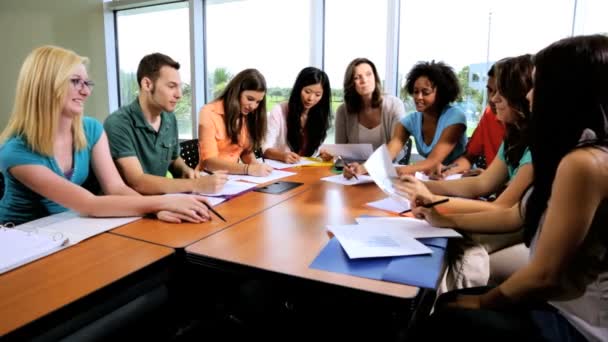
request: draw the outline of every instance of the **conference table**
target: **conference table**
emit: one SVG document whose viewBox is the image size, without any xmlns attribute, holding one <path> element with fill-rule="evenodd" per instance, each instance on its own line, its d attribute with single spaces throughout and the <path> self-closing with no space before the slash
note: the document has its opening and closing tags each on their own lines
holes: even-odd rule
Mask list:
<svg viewBox="0 0 608 342">
<path fill-rule="evenodd" d="M 172 249 L 118 236 L 113 234 L 104 233 L 6 273 L 0 275 L 0 336 L 18 339 L 28 339 L 39 334 L 53 335 L 53 329 L 58 336 L 63 336 L 112 311 L 113 307 L 121 306 L 131 298 L 126 298 L 115 305 L 108 305 L 119 292 L 126 291 L 137 283 L 142 278 L 147 278 L 152 274 L 162 274 L 168 266 L 168 261 L 174 253 Z M 76 312 L 81 313 L 98 305 L 105 302 L 107 308 L 106 312 L 98 312 L 82 318 L 82 324 L 76 323 L 78 317 Z M 85 303 L 85 307 L 73 304 L 111 285 L 116 293 L 103 293 Z M 71 321 L 75 324 L 70 327 L 60 327 L 66 321 Z"/>
<path fill-rule="evenodd" d="M 387 212 L 367 206 L 366 203 L 387 197 L 374 183 L 349 186 L 320 181 L 303 192 L 277 205 L 219 232 L 188 246 L 186 250 L 189 260 L 211 265 L 216 260 L 287 275 L 381 294 L 401 298 L 411 298 L 417 295 L 418 288 L 406 285 L 375 280 L 309 268 L 310 264 L 330 239 L 325 226 L 331 224 L 351 224 L 355 222 L 355 218 L 362 215 L 389 216 Z"/>
<path fill-rule="evenodd" d="M 320 178 L 331 175 L 329 167 L 302 167 L 290 169 L 297 174 L 281 179 L 281 181 L 296 181 L 304 184 L 278 195 L 273 195 L 252 191 L 234 197 L 214 207 L 228 222 L 224 222 L 212 214 L 212 220 L 201 224 L 186 223 L 176 224 L 163 222 L 155 219 L 145 218 L 115 229 L 110 232 L 120 235 L 181 250 L 193 243 L 234 225 L 305 191 L 318 182 Z"/>
<path fill-rule="evenodd" d="M 334 174 L 330 168 L 326 167 L 301 167 L 289 169 L 297 174 L 280 180 L 298 182 L 303 184 L 278 195 L 249 191 L 214 207 L 228 222 L 214 217 L 211 221 L 199 224 L 171 224 L 148 218 L 141 219 L 92 238 L 4 274 L 0 275 L 0 337 L 29 338 L 33 336 L 67 336 L 97 319 L 102 319 L 118 307 L 142 295 L 172 283 L 162 300 L 178 302 L 177 309 L 198 311 L 191 301 L 197 290 L 196 276 L 191 273 L 203 269 L 212 269 L 230 272 L 232 268 L 254 272 L 263 272 L 287 278 L 328 285 L 335 289 L 368 294 L 412 304 L 413 310 L 418 305 L 421 291 L 418 287 L 314 269 L 308 267 L 330 239 L 325 225 L 354 223 L 356 217 L 364 215 L 386 216 L 391 214 L 365 204 L 386 197 L 374 183 L 346 186 L 323 181 L 319 178 Z M 53 327 L 61 322 L 67 322 L 68 326 Z M 202 283 L 211 281 L 203 275 Z M 133 292 L 127 299 L 123 294 Z M 142 283 L 148 284 L 142 289 Z"/>
</svg>

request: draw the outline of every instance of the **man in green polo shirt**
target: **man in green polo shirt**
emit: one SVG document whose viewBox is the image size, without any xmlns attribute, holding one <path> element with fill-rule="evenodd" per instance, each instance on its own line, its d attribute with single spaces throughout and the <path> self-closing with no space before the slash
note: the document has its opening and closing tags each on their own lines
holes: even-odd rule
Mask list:
<svg viewBox="0 0 608 342">
<path fill-rule="evenodd" d="M 180 65 L 168 56 L 158 53 L 154 53 L 144 57 L 140 62 L 137 72 L 137 79 L 139 86 L 139 96 L 133 102 L 118 109 L 106 119 L 104 125 L 109 141 L 112 157 L 127 184 L 142 194 L 158 194 L 188 192 L 214 193 L 220 191 L 227 179 L 226 172 L 214 172 L 212 176 L 200 177 L 199 173 L 189 167 L 179 155 L 178 129 L 175 115 L 172 113 L 181 97 L 181 80 L 178 72 Z M 174 179 L 165 177 L 168 170 L 174 175 Z"/>
</svg>

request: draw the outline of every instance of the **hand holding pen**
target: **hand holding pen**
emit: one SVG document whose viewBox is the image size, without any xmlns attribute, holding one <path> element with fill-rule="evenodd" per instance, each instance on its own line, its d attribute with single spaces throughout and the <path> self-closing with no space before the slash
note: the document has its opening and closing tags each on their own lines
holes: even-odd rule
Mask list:
<svg viewBox="0 0 608 342">
<path fill-rule="evenodd" d="M 423 219 L 427 221 L 430 225 L 435 227 L 450 228 L 457 228 L 456 222 L 449 215 L 445 215 L 438 212 L 434 207 L 441 204 L 449 201 L 449 198 L 444 198 L 438 201 L 432 202 L 425 198 L 417 195 L 416 201 L 412 201 L 413 206 L 411 210 L 415 217 L 419 219 Z"/>
<path fill-rule="evenodd" d="M 343 174 L 345 178 L 349 179 L 353 177 L 357 180 L 358 180 L 357 173 L 356 175 L 359 164 L 357 163 L 348 164 L 341 156 L 337 156 L 337 160 L 342 161 L 343 165 Z"/>
</svg>

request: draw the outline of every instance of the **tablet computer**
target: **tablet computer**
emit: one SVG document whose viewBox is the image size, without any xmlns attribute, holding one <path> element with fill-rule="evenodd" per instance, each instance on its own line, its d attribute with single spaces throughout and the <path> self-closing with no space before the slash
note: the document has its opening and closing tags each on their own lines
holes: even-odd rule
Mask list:
<svg viewBox="0 0 608 342">
<path fill-rule="evenodd" d="M 263 186 L 255 188 L 253 191 L 272 194 L 280 194 L 286 191 L 290 190 L 303 184 L 303 183 L 297 182 L 279 181 Z"/>
</svg>

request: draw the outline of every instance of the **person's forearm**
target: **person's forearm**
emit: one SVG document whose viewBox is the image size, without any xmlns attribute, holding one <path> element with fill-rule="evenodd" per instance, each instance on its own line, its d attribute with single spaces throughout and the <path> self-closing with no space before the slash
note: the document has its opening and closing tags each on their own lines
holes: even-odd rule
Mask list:
<svg viewBox="0 0 608 342">
<path fill-rule="evenodd" d="M 86 200 L 81 202 L 76 208 L 69 208 L 85 215 L 95 217 L 110 217 L 133 216 L 142 216 L 146 214 L 163 210 L 162 204 L 162 200 L 160 196 L 118 196 L 114 195 L 104 196 L 95 196 L 91 194 Z"/>
<path fill-rule="evenodd" d="M 449 197 L 449 202 L 441 205 L 441 210 L 447 213 L 452 214 L 460 214 L 473 213 L 503 209 L 504 207 L 491 202 L 481 200 L 461 198 L 455 197 Z M 440 200 L 447 197 L 441 195 L 437 195 L 432 199 L 436 201 Z"/>
<path fill-rule="evenodd" d="M 134 190 L 143 195 L 155 195 L 171 193 L 176 193 L 191 192 L 195 191 L 194 186 L 194 180 L 190 179 L 173 178 L 173 179 L 164 177 L 146 174 L 141 174 L 135 181 L 128 183 Z"/>
<path fill-rule="evenodd" d="M 400 173 L 409 174 L 413 174 L 416 172 L 430 172 L 435 171 L 436 166 L 437 168 L 438 163 L 435 162 L 427 159 L 412 164 L 399 167 L 399 171 Z"/>
<path fill-rule="evenodd" d="M 180 158 L 177 158 L 172 164 L 170 170 L 174 177 L 175 178 L 180 178 L 189 171 L 190 167 L 186 164 L 184 160 Z"/>
<path fill-rule="evenodd" d="M 248 164 L 230 162 L 216 157 L 217 158 L 210 158 L 203 161 L 204 167 L 212 171 L 217 170 L 226 170 L 230 174 L 235 174 L 244 175 L 248 174 L 247 172 L 248 168 Z"/>
<path fill-rule="evenodd" d="M 514 232 L 522 228 L 523 223 L 519 213 L 519 207 L 516 205 L 510 208 L 503 208 L 471 213 L 453 214 L 448 214 L 449 219 L 453 222 L 453 228 L 473 233 L 494 234 Z M 441 209 L 450 212 L 448 208 L 443 207 L 457 200 L 450 198 L 450 201 L 441 205 Z"/>
<path fill-rule="evenodd" d="M 483 179 L 476 177 L 465 177 L 460 179 L 447 181 L 428 181 L 424 183 L 431 192 L 438 195 L 453 196 L 468 198 L 476 198 L 480 196 L 486 195 L 479 186 Z"/>
<path fill-rule="evenodd" d="M 274 160 L 283 161 L 285 158 L 285 152 L 282 152 L 277 149 L 273 148 L 269 148 L 265 150 L 263 154 L 266 159 L 270 159 Z"/>
</svg>

